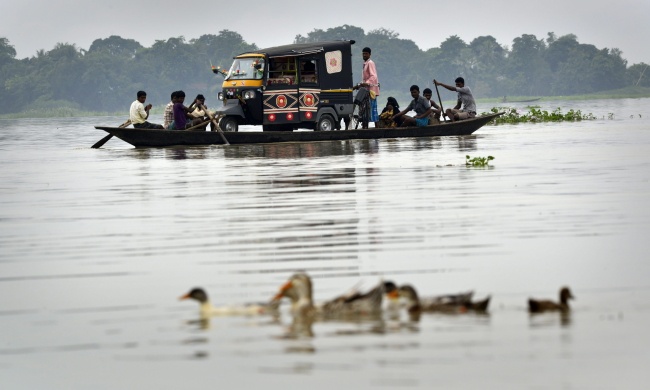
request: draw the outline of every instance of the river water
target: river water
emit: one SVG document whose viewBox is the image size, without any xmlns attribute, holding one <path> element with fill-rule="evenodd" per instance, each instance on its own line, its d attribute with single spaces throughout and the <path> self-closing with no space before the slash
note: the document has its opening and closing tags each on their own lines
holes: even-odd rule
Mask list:
<svg viewBox="0 0 650 390">
<path fill-rule="evenodd" d="M 617 100 L 538 102 L 543 109 L 579 109 L 599 119 L 584 122 L 486 126 L 471 136 L 415 139 L 136 149 L 114 137 L 98 151 L 89 147 L 105 135 L 92 126 L 121 124 L 125 117 L 0 120 L 0 389 L 248 388 L 419 388 L 618 389 L 647 388 L 650 355 L 650 264 L 647 260 L 650 247 L 650 99 Z M 177 299 L 195 285 L 206 288 L 214 305 L 267 301 L 294 271 L 306 271 L 314 280 L 314 300 L 325 300 L 356 286 L 370 287 L 382 279 L 415 286 L 422 296 L 474 290 L 476 298 L 492 295 L 488 315 L 424 315 L 417 323 L 405 315 L 370 321 L 314 323 L 308 332 L 295 332 L 286 302 L 279 318 L 231 316 L 199 321 L 198 304 Z M 549 314 L 529 316 L 526 304 L 528 297 L 555 299 L 561 286 L 569 285 L 575 296 L 570 317 Z M 465 167 L 465 156 L 495 158 L 487 168 Z"/>
</svg>

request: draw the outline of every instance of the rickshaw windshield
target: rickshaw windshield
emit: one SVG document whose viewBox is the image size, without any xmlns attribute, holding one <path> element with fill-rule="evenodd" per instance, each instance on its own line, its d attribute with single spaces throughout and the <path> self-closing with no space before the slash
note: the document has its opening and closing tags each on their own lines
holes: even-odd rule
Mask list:
<svg viewBox="0 0 650 390">
<path fill-rule="evenodd" d="M 239 58 L 235 59 L 225 79 L 226 80 L 257 79 L 263 79 L 265 59 L 261 57 L 252 57 L 250 58 Z"/>
</svg>

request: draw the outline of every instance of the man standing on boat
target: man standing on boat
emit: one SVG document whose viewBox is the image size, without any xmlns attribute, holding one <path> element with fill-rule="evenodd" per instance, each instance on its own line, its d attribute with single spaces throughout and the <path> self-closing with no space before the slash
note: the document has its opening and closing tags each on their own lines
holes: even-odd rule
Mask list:
<svg viewBox="0 0 650 390">
<path fill-rule="evenodd" d="M 380 93 L 379 84 L 376 67 L 374 61 L 370 59 L 371 55 L 371 50 L 368 46 L 362 49 L 362 57 L 364 61 L 362 73 L 362 82 L 354 88 L 365 87 L 370 91 L 370 121 L 375 123 L 375 127 L 377 127 L 379 119 L 377 104 L 377 99 Z"/>
<path fill-rule="evenodd" d="M 151 103 L 144 107 L 144 103 L 147 97 L 146 92 L 142 91 L 137 91 L 137 98 L 132 104 L 130 108 L 130 119 L 132 124 L 134 128 L 145 129 L 163 129 L 163 126 L 159 124 L 154 124 L 147 121 L 149 114 L 150 109 L 152 108 Z"/>
<path fill-rule="evenodd" d="M 455 87 L 433 80 L 435 84 L 443 87 L 451 91 L 456 91 L 458 94 L 458 98 L 456 106 L 452 109 L 447 109 L 445 114 L 452 121 L 474 118 L 476 115 L 476 106 L 474 98 L 470 88 L 465 86 L 463 77 L 459 77 L 455 79 Z"/>
</svg>

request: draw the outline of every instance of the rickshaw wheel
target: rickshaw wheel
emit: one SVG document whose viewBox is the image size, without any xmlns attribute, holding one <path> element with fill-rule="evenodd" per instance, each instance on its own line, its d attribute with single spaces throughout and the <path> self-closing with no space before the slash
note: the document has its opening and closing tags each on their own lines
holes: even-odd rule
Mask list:
<svg viewBox="0 0 650 390">
<path fill-rule="evenodd" d="M 333 117 L 329 114 L 323 114 L 319 120 L 318 122 L 317 129 L 319 131 L 331 131 L 335 129 L 336 127 L 336 122 L 335 122 Z"/>
<path fill-rule="evenodd" d="M 229 116 L 227 116 L 220 120 L 219 127 L 225 132 L 238 132 L 238 124 L 237 120 L 233 117 Z"/>
</svg>

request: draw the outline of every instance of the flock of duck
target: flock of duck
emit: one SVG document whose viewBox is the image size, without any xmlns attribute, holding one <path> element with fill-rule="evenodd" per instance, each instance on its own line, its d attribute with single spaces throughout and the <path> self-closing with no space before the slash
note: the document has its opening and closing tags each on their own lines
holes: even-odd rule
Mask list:
<svg viewBox="0 0 650 390">
<path fill-rule="evenodd" d="M 404 308 L 411 317 L 419 318 L 420 313 L 432 312 L 456 314 L 469 312 L 486 313 L 490 302 L 490 296 L 478 301 L 473 300 L 473 291 L 429 297 L 420 297 L 414 287 L 410 285 L 398 286 L 390 281 L 383 281 L 368 291 L 360 291 L 356 289 L 321 303 L 314 303 L 313 296 L 312 279 L 305 273 L 296 273 L 290 277 L 288 281 L 280 287 L 276 295 L 268 303 L 250 304 L 238 306 L 212 306 L 207 294 L 202 288 L 195 288 L 179 298 L 183 300 L 190 299 L 199 302 L 201 317 L 224 315 L 252 315 L 277 313 L 282 299 L 287 298 L 291 303 L 291 312 L 295 316 L 326 318 L 350 318 L 378 315 L 383 311 L 383 298 L 387 299 L 389 308 L 398 310 Z M 548 300 L 528 299 L 528 309 L 530 313 L 555 312 L 568 313 L 570 309 L 568 301 L 574 298 L 568 287 L 562 287 L 559 296 L 559 302 Z"/>
</svg>

